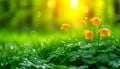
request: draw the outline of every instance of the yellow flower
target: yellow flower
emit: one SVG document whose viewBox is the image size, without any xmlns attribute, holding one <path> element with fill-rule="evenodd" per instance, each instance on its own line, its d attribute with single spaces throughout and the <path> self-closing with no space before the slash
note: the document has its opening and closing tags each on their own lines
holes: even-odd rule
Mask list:
<svg viewBox="0 0 120 69">
<path fill-rule="evenodd" d="M 92 24 L 96 26 L 96 25 L 100 25 L 101 23 L 101 19 L 98 17 L 94 17 L 90 19 L 90 22 L 92 22 Z"/>
<path fill-rule="evenodd" d="M 111 35 L 111 31 L 109 29 L 105 28 L 101 28 L 99 31 L 100 37 L 104 38 L 105 37 L 110 37 Z"/>
<path fill-rule="evenodd" d="M 88 30 L 84 30 L 85 37 L 88 41 L 90 39 L 93 40 L 94 39 L 94 35 L 92 31 Z"/>
<path fill-rule="evenodd" d="M 61 25 L 61 30 L 65 30 L 65 31 L 71 28 L 71 25 L 66 23 L 65 23 Z"/>
<path fill-rule="evenodd" d="M 85 20 L 81 20 L 80 22 L 80 26 L 86 27 L 87 25 L 86 21 Z"/>
</svg>

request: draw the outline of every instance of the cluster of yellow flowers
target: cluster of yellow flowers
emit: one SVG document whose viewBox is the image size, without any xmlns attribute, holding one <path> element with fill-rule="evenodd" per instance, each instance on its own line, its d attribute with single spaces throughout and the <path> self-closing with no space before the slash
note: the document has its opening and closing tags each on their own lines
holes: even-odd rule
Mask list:
<svg viewBox="0 0 120 69">
<path fill-rule="evenodd" d="M 99 28 L 98 33 L 100 36 L 100 37 L 104 38 L 105 37 L 110 37 L 111 35 L 111 31 L 109 29 L 105 28 Z M 100 26 L 102 23 L 101 19 L 98 17 L 94 17 L 90 19 L 90 23 L 91 22 L 93 26 Z M 84 30 L 85 38 L 88 40 L 94 40 L 94 33 L 90 30 Z M 71 28 L 71 25 L 66 23 L 65 23 L 61 25 L 61 30 L 65 30 L 65 31 Z M 80 22 L 80 26 L 87 27 L 88 25 L 86 21 L 85 20 L 81 20 Z"/>
<path fill-rule="evenodd" d="M 98 30 L 98 35 L 99 33 L 100 37 L 104 38 L 105 37 L 110 37 L 111 35 L 111 31 L 109 29 L 105 28 L 101 28 Z M 95 26 L 100 26 L 101 24 L 101 19 L 98 17 L 94 17 L 90 19 L 90 22 Z M 94 33 L 93 32 L 89 30 L 85 30 L 84 32 L 86 39 L 90 39 L 93 40 L 94 38 Z M 87 24 L 87 23 L 86 22 L 86 24 Z"/>
</svg>

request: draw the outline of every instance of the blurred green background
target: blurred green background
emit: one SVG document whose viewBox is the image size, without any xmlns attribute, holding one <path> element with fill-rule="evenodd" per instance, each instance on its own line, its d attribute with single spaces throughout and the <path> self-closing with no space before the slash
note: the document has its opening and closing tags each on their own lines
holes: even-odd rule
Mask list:
<svg viewBox="0 0 120 69">
<path fill-rule="evenodd" d="M 82 19 L 86 17 L 89 18 L 96 16 L 98 16 L 102 18 L 103 22 L 109 25 L 113 25 L 112 26 L 120 23 L 120 0 L 0 0 L 0 30 L 5 30 L 11 32 L 16 31 L 14 32 L 30 31 L 34 30 L 36 31 L 43 32 L 47 31 L 48 32 L 53 31 L 57 31 L 61 30 L 59 29 L 61 24 L 67 21 L 68 22 L 69 22 L 72 24 L 76 24 L 76 22 L 78 22 Z M 77 4 L 79 5 L 75 5 L 76 4 Z M 71 5 L 72 3 L 72 7 Z M 76 7 L 77 6 L 77 10 Z"/>
</svg>

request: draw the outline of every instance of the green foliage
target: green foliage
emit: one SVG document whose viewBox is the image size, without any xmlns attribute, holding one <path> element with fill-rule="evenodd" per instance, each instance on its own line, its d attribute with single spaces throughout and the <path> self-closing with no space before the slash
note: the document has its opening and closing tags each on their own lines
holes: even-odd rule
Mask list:
<svg viewBox="0 0 120 69">
<path fill-rule="evenodd" d="M 116 39 L 118 40 L 112 38 L 108 40 L 102 39 L 101 38 L 100 43 L 99 47 L 96 42 L 95 45 L 93 42 L 83 41 L 80 40 L 76 38 L 75 39 L 73 38 L 66 39 L 54 38 L 54 39 L 46 41 L 46 42 L 41 41 L 39 42 L 34 43 L 33 41 L 31 42 L 24 43 L 20 43 L 16 41 L 6 42 L 1 42 L 0 45 L 0 52 L 1 50 L 0 57 L 0 68 L 9 68 L 13 69 L 17 68 L 21 68 L 34 69 L 32 68 L 41 69 L 78 69 L 86 69 L 90 68 L 103 69 L 119 69 L 120 67 L 120 53 L 119 55 L 120 49 L 120 43 L 119 41 L 120 39 Z"/>
<path fill-rule="evenodd" d="M 61 16 L 57 19 L 56 14 L 59 15 L 55 11 L 51 11 L 47 9 L 47 0 L 34 0 L 36 1 L 30 0 L 0 0 L 0 29 L 4 27 L 4 30 L 0 30 L 0 69 L 120 69 L 120 41 L 119 34 L 120 36 L 119 29 L 119 25 L 117 29 L 113 26 L 112 30 L 114 27 L 114 33 L 111 34 L 115 37 L 100 39 L 99 44 L 96 40 L 95 42 L 83 39 L 81 32 L 84 32 L 79 29 L 76 31 L 73 30 L 72 32 L 68 31 L 69 32 L 64 31 L 64 32 L 58 34 L 58 32 L 52 32 L 47 30 L 47 32 L 43 31 L 46 29 L 52 29 L 51 26 L 52 25 L 56 26 L 55 31 L 59 28 L 57 23 L 61 23 L 65 22 L 60 20 L 65 18 Z M 110 1 L 106 0 L 111 3 L 108 4 L 109 8 L 105 7 L 107 12 L 110 12 L 107 14 L 102 11 L 100 11 L 104 19 L 103 19 L 106 23 L 109 22 L 111 23 L 115 20 L 113 20 L 115 13 L 113 12 L 114 10 L 113 5 L 113 1 Z M 32 29 L 36 29 L 40 30 L 41 29 L 44 33 L 39 33 L 35 31 L 28 31 Z M 20 30 L 17 32 L 13 32 L 13 30 L 17 30 L 18 29 Z M 27 32 L 26 31 L 26 27 L 30 27 Z M 45 36 L 49 33 L 49 32 L 53 34 Z M 98 16 L 101 14 L 96 12 Z M 118 17 L 117 22 L 119 22 L 119 18 Z M 13 29 L 10 31 L 11 27 Z M 75 34 L 77 31 L 77 37 L 76 34 Z M 106 17 L 103 16 L 105 14 Z M 60 21 L 61 22 L 56 22 L 59 21 Z"/>
</svg>

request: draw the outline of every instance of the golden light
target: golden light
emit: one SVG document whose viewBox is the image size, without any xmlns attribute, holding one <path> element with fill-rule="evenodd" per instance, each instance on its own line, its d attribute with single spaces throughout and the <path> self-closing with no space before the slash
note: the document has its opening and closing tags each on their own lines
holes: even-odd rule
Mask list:
<svg viewBox="0 0 120 69">
<path fill-rule="evenodd" d="M 71 8 L 74 9 L 78 9 L 78 0 L 71 0 Z"/>
<path fill-rule="evenodd" d="M 59 20 L 67 20 L 74 24 L 79 22 L 82 18 L 86 16 L 86 15 L 90 10 L 90 9 L 88 5 L 87 6 L 84 0 L 47 0 L 47 4 L 48 8 L 52 9 L 54 12 L 57 12 Z M 55 9 L 56 6 L 57 9 Z"/>
<path fill-rule="evenodd" d="M 48 0 L 47 4 L 49 8 L 54 9 L 56 6 L 56 0 Z"/>
<path fill-rule="evenodd" d="M 89 8 L 87 6 L 83 6 L 82 9 L 83 14 L 84 13 L 88 13 L 89 12 Z"/>
</svg>

